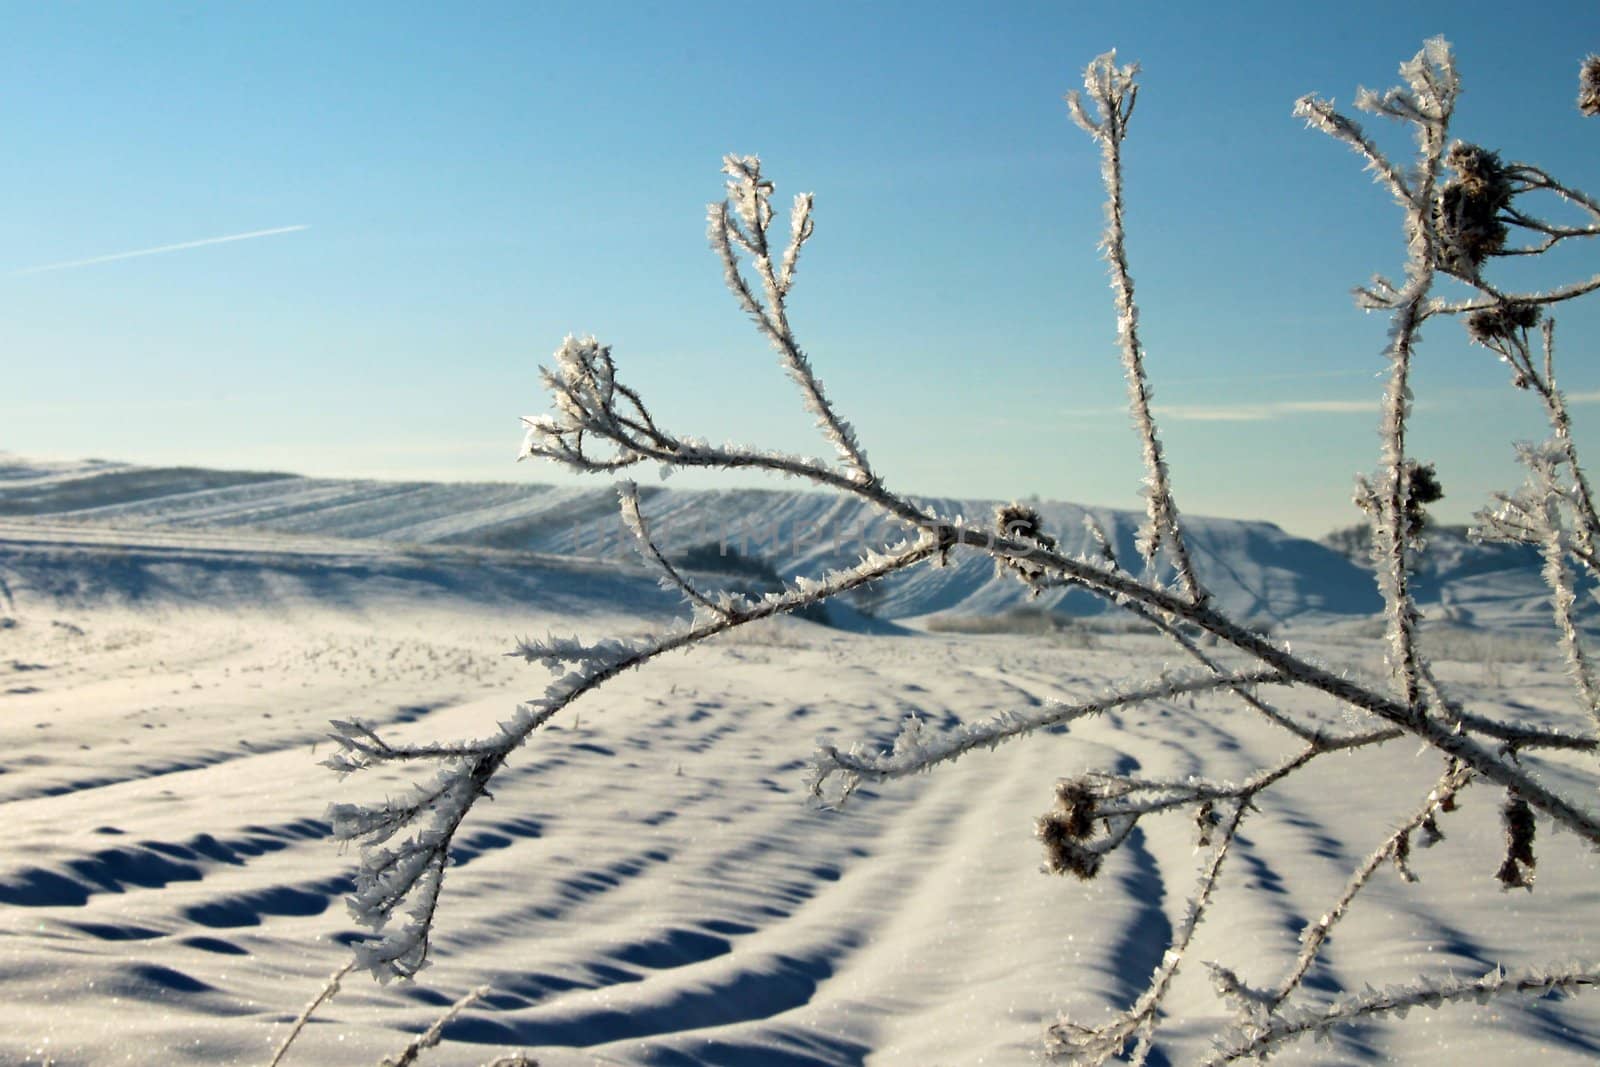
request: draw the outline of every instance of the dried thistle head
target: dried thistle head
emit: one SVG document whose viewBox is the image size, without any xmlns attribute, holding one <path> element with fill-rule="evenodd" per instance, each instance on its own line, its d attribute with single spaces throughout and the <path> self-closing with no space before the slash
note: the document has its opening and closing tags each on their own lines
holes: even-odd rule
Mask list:
<svg viewBox="0 0 1600 1067">
<path fill-rule="evenodd" d="M 1047 548 L 1054 548 L 1056 540 L 1043 532 L 1041 518 L 1036 509 L 1024 504 L 1014 502 L 997 508 L 995 519 L 998 530 L 1006 536 L 1022 540 L 1031 541 Z"/>
<path fill-rule="evenodd" d="M 1057 784 L 1055 808 L 1036 821 L 1036 836 L 1044 843 L 1046 854 L 1045 870 L 1054 874 L 1070 873 L 1082 880 L 1092 879 L 1098 872 L 1102 861 L 1101 853 L 1085 846 L 1084 842 L 1093 835 L 1098 820 L 1097 805 L 1100 797 L 1082 779 L 1068 779 Z"/>
<path fill-rule="evenodd" d="M 1442 185 L 1435 207 L 1435 226 L 1442 245 L 1441 268 L 1457 276 L 1472 277 L 1487 256 L 1504 249 L 1508 231 L 1498 214 L 1511 203 L 1512 188 L 1498 154 L 1480 146 L 1458 141 L 1445 156 L 1444 162 L 1455 174 Z"/>
<path fill-rule="evenodd" d="M 1371 515 L 1375 514 L 1378 505 L 1375 492 L 1369 481 L 1359 473 L 1355 478 L 1355 483 L 1352 500 L 1356 507 L 1364 513 Z"/>
<path fill-rule="evenodd" d="M 1496 876 L 1505 888 L 1532 888 L 1536 863 L 1533 848 L 1535 833 L 1534 815 L 1526 800 L 1514 791 L 1508 791 L 1506 801 L 1502 809 L 1502 819 L 1505 831 L 1507 846 L 1505 858 Z"/>
<path fill-rule="evenodd" d="M 1065 827 L 1072 838 L 1081 840 L 1090 836 L 1093 831 L 1096 814 L 1095 808 L 1097 798 L 1087 787 L 1077 780 L 1069 780 L 1059 784 L 1057 788 L 1057 807 L 1055 813 L 1063 817 Z"/>
<path fill-rule="evenodd" d="M 1396 839 L 1392 852 L 1392 859 L 1397 871 L 1402 879 L 1410 884 L 1419 880 L 1410 866 L 1411 846 L 1411 835 L 1408 831 L 1403 833 Z"/>
<path fill-rule="evenodd" d="M 1600 54 L 1590 54 L 1580 65 L 1578 108 L 1583 115 L 1589 117 L 1600 116 Z"/>
<path fill-rule="evenodd" d="M 1474 193 L 1480 195 L 1486 192 L 1492 184 L 1504 182 L 1504 171 L 1498 153 L 1478 145 L 1457 141 L 1444 156 L 1445 165 L 1456 172 L 1458 181 L 1469 186 Z"/>
<path fill-rule="evenodd" d="M 1055 538 L 1044 532 L 1041 517 L 1035 508 L 1016 502 L 996 508 L 994 523 L 997 533 L 1009 539 L 1031 543 L 1046 551 L 1054 551 L 1058 543 Z M 1042 566 L 1016 559 L 1003 559 L 1001 564 L 1014 572 L 1025 582 L 1034 588 L 1035 595 L 1041 588 L 1046 572 Z"/>
<path fill-rule="evenodd" d="M 1411 500 L 1423 504 L 1435 503 L 1443 498 L 1444 494 L 1438 479 L 1434 464 L 1414 464 L 1410 472 L 1411 492 Z"/>
<path fill-rule="evenodd" d="M 1465 325 L 1471 341 L 1498 348 L 1498 343 L 1507 340 L 1537 325 L 1541 318 L 1541 308 L 1536 304 L 1521 302 L 1508 302 L 1495 307 L 1472 313 L 1465 320 Z"/>
<path fill-rule="evenodd" d="M 1102 858 L 1100 854 L 1080 845 L 1070 814 L 1059 811 L 1053 811 L 1039 818 L 1036 825 L 1036 836 L 1044 843 L 1046 854 L 1045 870 L 1053 874 L 1071 874 L 1082 880 L 1091 880 L 1099 871 Z"/>
<path fill-rule="evenodd" d="M 1212 835 L 1221 822 L 1221 818 L 1217 813 L 1212 802 L 1208 800 L 1202 803 L 1196 812 L 1195 821 L 1197 832 L 1197 848 L 1209 847 L 1212 842 Z"/>
<path fill-rule="evenodd" d="M 1444 494 L 1434 466 L 1411 461 L 1407 471 L 1410 489 L 1406 505 L 1406 532 L 1409 539 L 1420 536 L 1428 520 L 1424 506 L 1443 499 Z"/>
</svg>

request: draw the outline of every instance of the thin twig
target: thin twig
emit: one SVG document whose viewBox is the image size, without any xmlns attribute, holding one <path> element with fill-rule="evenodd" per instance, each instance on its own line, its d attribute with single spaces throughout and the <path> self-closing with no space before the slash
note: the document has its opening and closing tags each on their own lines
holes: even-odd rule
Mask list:
<svg viewBox="0 0 1600 1067">
<path fill-rule="evenodd" d="M 337 995 L 341 987 L 341 982 L 354 969 L 356 960 L 348 961 L 331 975 L 322 988 L 305 1007 L 294 1021 L 288 1034 L 279 1046 L 267 1067 L 278 1067 L 315 1012 L 325 1003 Z"/>
</svg>

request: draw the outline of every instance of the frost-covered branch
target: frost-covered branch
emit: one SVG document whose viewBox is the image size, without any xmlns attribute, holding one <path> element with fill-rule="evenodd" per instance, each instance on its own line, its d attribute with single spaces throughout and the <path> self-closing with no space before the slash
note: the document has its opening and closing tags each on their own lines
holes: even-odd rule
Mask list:
<svg viewBox="0 0 1600 1067">
<path fill-rule="evenodd" d="M 467 758 L 482 753 L 481 745 L 469 744 L 434 743 L 419 745 L 398 745 L 387 742 L 365 722 L 353 720 L 331 720 L 332 731 L 329 736 L 340 748 L 321 763 L 343 776 L 378 763 L 410 761 L 425 759 L 446 759 Z"/>
<path fill-rule="evenodd" d="M 1580 462 L 1565 399 L 1556 382 L 1554 368 L 1554 322 L 1530 305 L 1506 305 L 1470 316 L 1466 324 L 1473 339 L 1495 351 L 1513 369 L 1513 384 L 1538 396 L 1551 429 L 1551 438 L 1542 446 L 1518 445 L 1518 458 L 1529 473 L 1524 490 L 1514 495 L 1498 494 L 1499 507 L 1478 513 L 1479 526 L 1472 532 L 1481 539 L 1527 544 L 1539 549 L 1543 562 L 1542 575 L 1551 592 L 1551 609 L 1574 688 L 1596 726 L 1600 726 L 1600 689 L 1576 617 L 1577 591 L 1569 560 L 1577 560 L 1593 578 L 1600 576 L 1600 520 L 1591 486 Z M 1535 360 L 1528 334 L 1539 323 L 1543 352 L 1543 360 Z"/>
<path fill-rule="evenodd" d="M 1120 607 L 1167 637 L 1188 655 L 1218 676 L 1224 675 L 1223 665 L 1203 650 L 1179 627 L 1151 612 L 1139 604 L 1125 601 Z M 1302 723 L 1280 708 L 1263 699 L 1252 688 L 1242 685 L 1229 685 L 1230 693 L 1242 703 L 1261 714 L 1264 718 L 1304 741 L 1314 741 L 1323 736 L 1317 727 Z"/>
<path fill-rule="evenodd" d="M 1185 591 L 1198 603 L 1208 597 L 1192 565 L 1170 484 L 1170 474 L 1151 408 L 1152 394 L 1144 363 L 1144 352 L 1139 335 L 1139 315 L 1126 251 L 1121 150 L 1137 97 L 1137 64 L 1117 67 L 1115 51 L 1098 56 L 1085 71 L 1085 91 L 1096 109 L 1095 117 L 1088 113 L 1077 90 L 1066 97 L 1072 117 L 1102 148 L 1102 179 L 1107 192 L 1107 227 L 1102 247 L 1111 269 L 1119 341 L 1133 419 L 1140 438 L 1145 472 L 1148 524 L 1140 535 L 1140 548 L 1147 561 L 1153 564 L 1163 546 L 1169 551 Z"/>
<path fill-rule="evenodd" d="M 395 1057 L 385 1057 L 378 1067 L 413 1067 L 423 1050 L 435 1047 L 440 1043 L 445 1027 L 470 1006 L 489 994 L 491 988 L 485 985 L 471 990 L 450 1005 L 428 1029 L 414 1038 Z"/>
<path fill-rule="evenodd" d="M 762 175 L 760 160 L 753 156 L 725 156 L 723 172 L 729 176 L 726 201 L 709 205 L 709 238 L 724 267 L 725 280 L 731 292 L 779 352 L 783 366 L 800 390 L 806 409 L 815 417 L 819 428 L 848 465 L 857 481 L 868 482 L 876 480 L 851 426 L 838 415 L 798 343 L 788 320 L 787 300 L 800 250 L 813 233 L 813 194 L 801 194 L 794 200 L 789 241 L 778 266 L 774 264 L 768 234 L 774 213 L 769 201 L 775 185 Z M 761 280 L 765 300 L 758 299 L 742 272 L 735 245 L 750 256 Z"/>
<path fill-rule="evenodd" d="M 1458 716 L 1465 729 L 1502 741 L 1507 751 L 1550 749 L 1593 752 L 1600 749 L 1600 740 L 1592 736 L 1585 736 L 1562 730 L 1502 722 L 1469 712 L 1463 712 Z"/>
<path fill-rule="evenodd" d="M 635 482 L 625 481 L 618 488 L 622 517 L 625 524 L 635 536 L 641 556 L 661 570 L 663 588 L 680 593 L 691 603 L 713 614 L 732 619 L 736 609 L 731 599 L 725 596 L 721 601 L 715 601 L 701 592 L 684 577 L 662 552 L 650 534 L 647 522 L 641 511 Z"/>
<path fill-rule="evenodd" d="M 1053 1058 L 1070 1058 L 1074 1064 L 1095 1067 L 1122 1053 L 1129 1039 L 1138 1041 L 1131 1063 L 1142 1064 L 1148 1056 L 1162 1003 L 1207 910 L 1226 857 L 1249 806 L 1248 797 L 1236 802 L 1222 823 L 1218 839 L 1201 874 L 1196 892 L 1191 896 L 1169 946 L 1151 976 L 1147 988 L 1130 1007 L 1102 1025 L 1089 1028 L 1064 1017 L 1048 1027 L 1045 1052 Z"/>
<path fill-rule="evenodd" d="M 1574 994 L 1600 985 L 1600 963 L 1577 962 L 1508 972 L 1498 968 L 1476 979 L 1423 979 L 1411 984 L 1345 997 L 1328 1006 L 1286 1010 L 1265 1024 L 1248 1023 L 1223 1036 L 1223 1047 L 1204 1062 L 1210 1067 L 1249 1058 L 1262 1059 L 1283 1045 L 1308 1034 L 1329 1039 L 1334 1028 L 1375 1016 L 1392 1014 L 1402 1018 L 1414 1008 L 1436 1009 L 1451 1003 L 1473 1001 L 1482 1005 L 1499 996 L 1514 994 L 1545 996 L 1557 990 Z"/>
<path fill-rule="evenodd" d="M 267 1067 L 278 1067 L 317 1010 L 340 992 L 342 980 L 354 969 L 356 962 L 352 959 L 344 964 L 329 977 L 321 989 L 307 1004 L 291 1025 L 291 1029 L 279 1046 Z"/>
<path fill-rule="evenodd" d="M 1381 95 L 1366 90 L 1357 96 L 1357 107 L 1411 124 L 1420 144 L 1414 178 L 1408 184 L 1353 121 L 1338 117 L 1331 104 L 1309 97 L 1298 103 L 1295 112 L 1316 128 L 1353 147 L 1388 183 L 1403 208 L 1408 257 L 1405 286 L 1396 291 L 1385 283 L 1384 304 L 1392 311 L 1387 353 L 1390 369 L 1383 402 L 1381 476 L 1376 485 L 1362 487 L 1360 499 L 1369 510 L 1375 571 L 1386 603 L 1390 663 L 1406 707 L 1420 715 L 1421 673 L 1417 643 L 1418 612 L 1411 592 L 1408 555 L 1416 538 L 1415 506 L 1417 466 L 1407 456 L 1406 437 L 1411 405 L 1411 363 L 1436 270 L 1474 256 L 1466 229 L 1435 194 L 1459 83 L 1449 48 L 1442 38 L 1433 38 L 1400 71 L 1408 84 Z"/>
<path fill-rule="evenodd" d="M 1366 168 L 1374 173 L 1376 179 L 1384 184 L 1403 206 L 1412 203 L 1415 195 L 1411 184 L 1394 164 L 1373 143 L 1358 122 L 1340 113 L 1331 101 L 1308 95 L 1295 102 L 1294 114 L 1313 128 L 1347 144 L 1366 161 Z"/>
<path fill-rule="evenodd" d="M 1382 864 L 1393 858 L 1401 864 L 1402 875 L 1411 881 L 1402 850 L 1408 849 L 1412 834 L 1420 828 L 1430 825 L 1437 834 L 1435 819 L 1438 812 L 1452 810 L 1456 795 L 1471 781 L 1470 773 L 1457 766 L 1451 766 L 1430 793 L 1420 809 L 1389 835 L 1355 872 L 1338 900 L 1316 920 L 1305 927 L 1300 934 L 1301 949 L 1293 965 L 1275 989 L 1262 1001 L 1268 1012 L 1275 1012 L 1298 987 L 1317 958 L 1332 929 L 1343 918 L 1351 904 Z"/>
<path fill-rule="evenodd" d="M 1540 547 L 1544 561 L 1542 575 L 1551 592 L 1551 607 L 1560 636 L 1561 646 L 1576 689 L 1590 714 L 1600 726 L 1600 692 L 1597 688 L 1594 673 L 1576 624 L 1577 593 L 1567 561 L 1569 554 L 1569 535 L 1564 525 L 1558 502 L 1561 490 L 1554 466 L 1540 463 L 1533 469 L 1543 488 Z"/>
<path fill-rule="evenodd" d="M 835 773 L 843 779 L 842 796 L 849 796 L 861 780 L 882 781 L 921 773 L 980 748 L 991 749 L 1046 727 L 1061 725 L 1118 708 L 1190 694 L 1264 684 L 1286 684 L 1286 679 L 1271 670 L 1195 678 L 1175 678 L 1113 694 L 1099 700 L 1072 705 L 1057 702 L 1024 712 L 1008 711 L 983 720 L 962 725 L 939 736 L 928 737 L 921 719 L 913 714 L 904 720 L 890 751 L 873 755 L 859 742 L 844 753 L 831 744 L 820 747 L 813 758 L 811 793 L 821 797 L 824 784 Z"/>
<path fill-rule="evenodd" d="M 383 979 L 412 977 L 427 964 L 432 927 L 455 832 L 506 760 L 537 729 L 576 700 L 618 674 L 741 625 L 801 608 L 859 587 L 938 554 L 939 541 L 925 537 L 886 554 L 870 553 L 857 567 L 794 584 L 730 614 L 689 621 L 654 638 L 635 642 L 613 640 L 588 646 L 575 640 L 524 641 L 515 654 L 546 664 L 575 663 L 579 668 L 555 679 L 540 698 L 525 704 L 489 738 L 461 746 L 443 746 L 444 761 L 430 783 L 414 788 L 408 796 L 378 804 L 335 804 L 328 811 L 335 838 L 363 846 L 355 892 L 347 899 L 353 917 L 379 935 L 353 946 L 358 965 Z M 403 753 L 364 728 L 342 741 L 362 753 L 380 748 L 390 753 Z M 345 773 L 369 766 L 372 760 L 348 759 L 338 768 Z M 384 930 L 401 909 L 409 919 L 397 930 Z M 432 748 L 416 750 L 409 759 L 433 758 L 437 753 Z M 387 844 L 405 831 L 411 834 L 395 845 Z"/>
</svg>

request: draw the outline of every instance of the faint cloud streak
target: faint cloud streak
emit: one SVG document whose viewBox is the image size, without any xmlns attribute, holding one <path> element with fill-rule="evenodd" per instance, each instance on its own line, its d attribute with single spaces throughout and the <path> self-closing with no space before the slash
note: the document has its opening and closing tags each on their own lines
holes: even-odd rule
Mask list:
<svg viewBox="0 0 1600 1067">
<path fill-rule="evenodd" d="M 13 277 L 78 268 L 134 258 L 163 254 L 221 244 L 274 236 L 308 230 L 310 225 L 302 224 L 165 245 L 145 249 L 31 267 L 10 272 L 9 277 Z"/>
<path fill-rule="evenodd" d="M 1308 401 L 1282 401 L 1253 404 L 1211 405 L 1153 405 L 1154 414 L 1164 418 L 1179 421 L 1251 422 L 1276 420 L 1297 415 L 1312 415 L 1377 414 L 1380 405 L 1375 400 L 1312 400 Z"/>
<path fill-rule="evenodd" d="M 1219 422 L 1257 422 L 1270 421 L 1301 415 L 1328 415 L 1375 414 L 1381 409 L 1377 400 L 1305 400 L 1213 405 L 1166 405 L 1158 403 L 1152 406 L 1153 414 L 1160 418 L 1173 421 Z M 1064 414 L 1075 417 L 1099 417 L 1128 414 L 1127 407 L 1104 407 L 1070 410 Z M 1600 401 L 1600 392 L 1594 397 Z"/>
</svg>

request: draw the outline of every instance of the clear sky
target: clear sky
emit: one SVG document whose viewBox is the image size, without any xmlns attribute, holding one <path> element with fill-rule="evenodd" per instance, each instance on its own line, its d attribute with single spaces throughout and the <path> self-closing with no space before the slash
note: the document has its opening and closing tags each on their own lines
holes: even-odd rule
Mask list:
<svg viewBox="0 0 1600 1067">
<path fill-rule="evenodd" d="M 1591 1 L 1506 4 L 966 4 L 506 4 L 4 4 L 0 60 L 0 451 L 393 478 L 561 481 L 552 467 L 513 464 L 521 415 L 545 411 L 535 372 L 568 332 L 598 334 L 665 424 L 685 434 L 821 452 L 770 351 L 726 296 L 704 235 L 704 204 L 720 196 L 723 153 L 760 153 L 782 199 L 815 190 L 817 225 L 791 303 L 797 332 L 891 486 L 942 495 L 1055 498 L 1136 508 L 1140 466 L 1123 404 L 1105 269 L 1097 254 L 1102 202 L 1095 146 L 1071 124 L 1061 99 L 1093 56 L 1111 47 L 1146 71 L 1127 152 L 1131 256 L 1179 505 L 1190 512 L 1269 519 L 1312 536 L 1352 522 L 1351 476 L 1375 466 L 1384 323 L 1352 308 L 1350 287 L 1403 264 L 1398 212 L 1349 153 L 1291 118 L 1293 100 L 1311 90 L 1348 103 L 1357 84 L 1385 88 L 1427 35 L 1453 42 L 1466 84 L 1457 132 L 1593 190 L 1600 185 L 1600 123 L 1573 108 L 1579 59 L 1600 46 L 1600 9 Z M 1451 522 L 1518 480 L 1509 440 L 1543 436 L 1533 405 L 1453 322 L 1426 331 L 1417 374 L 1416 452 L 1438 463 Z M 1600 310 L 1573 308 L 1561 317 L 1561 372 L 1580 418 L 1600 428 Z M 1589 247 L 1558 263 L 1564 278 L 1596 271 Z M 751 484 L 700 475 L 673 484 Z"/>
</svg>

